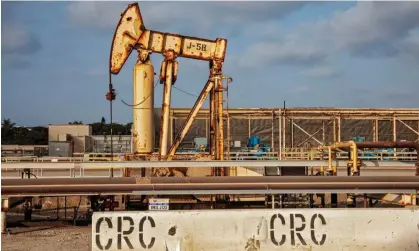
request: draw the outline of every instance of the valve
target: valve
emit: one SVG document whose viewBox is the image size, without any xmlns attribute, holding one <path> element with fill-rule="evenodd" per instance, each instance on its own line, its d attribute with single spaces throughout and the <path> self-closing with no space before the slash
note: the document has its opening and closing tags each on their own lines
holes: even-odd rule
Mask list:
<svg viewBox="0 0 419 251">
<path fill-rule="evenodd" d="M 109 101 L 115 100 L 116 96 L 116 92 L 115 89 L 112 89 L 112 91 L 106 93 L 106 99 Z"/>
</svg>

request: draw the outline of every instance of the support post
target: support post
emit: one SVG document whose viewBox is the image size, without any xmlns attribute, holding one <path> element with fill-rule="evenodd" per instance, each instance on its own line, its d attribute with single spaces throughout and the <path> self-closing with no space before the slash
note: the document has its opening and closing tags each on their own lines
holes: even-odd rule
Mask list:
<svg viewBox="0 0 419 251">
<path fill-rule="evenodd" d="M 271 150 L 272 148 L 271 152 L 274 152 L 275 147 L 274 144 L 275 143 L 274 140 L 274 128 L 275 114 L 274 110 L 272 110 L 272 114 L 271 129 Z"/>
<path fill-rule="evenodd" d="M 162 108 L 161 122 L 160 137 L 160 154 L 159 158 L 161 159 L 166 157 L 168 148 L 167 143 L 168 145 L 168 139 L 169 121 L 170 113 L 171 95 L 172 85 L 176 82 L 177 68 L 177 63 L 175 60 L 176 56 L 172 50 L 169 50 L 164 53 L 165 58 L 162 63 L 160 74 L 160 80 L 164 85 L 163 101 Z"/>
<path fill-rule="evenodd" d="M 5 199 L 2 198 L 1 201 L 1 233 L 6 233 L 7 225 L 6 217 L 6 213 L 8 210 L 9 206 L 9 202 L 7 198 Z"/>
<path fill-rule="evenodd" d="M 290 121 L 291 121 L 291 148 L 294 148 L 294 123 L 292 117 Z"/>
<path fill-rule="evenodd" d="M 341 142 L 341 118 L 339 114 L 338 121 L 338 132 L 337 136 L 338 142 Z"/>
<path fill-rule="evenodd" d="M 396 142 L 397 140 L 397 133 L 396 135 L 397 131 L 397 122 L 395 114 L 393 117 L 393 141 Z M 395 160 L 397 160 L 397 157 L 396 148 L 393 148 Z"/>
<path fill-rule="evenodd" d="M 333 142 L 335 143 L 337 138 L 336 135 L 336 118 L 333 118 Z"/>
<path fill-rule="evenodd" d="M 209 143 L 210 141 L 210 147 L 209 152 L 210 150 L 210 155 L 214 158 L 216 158 L 215 154 L 216 150 L 216 139 L 215 141 L 216 133 L 216 125 L 215 114 L 216 110 L 215 103 L 215 88 L 211 88 L 213 89 L 210 92 L 210 104 L 209 113 L 210 119 L 209 117 L 210 126 L 209 139 L 210 137 Z"/>
<path fill-rule="evenodd" d="M 376 118 L 373 122 L 373 140 L 374 142 L 378 142 L 379 140 L 379 120 L 377 119 Z"/>
<path fill-rule="evenodd" d="M 171 160 L 175 153 L 178 147 L 186 135 L 189 130 L 199 111 L 206 99 L 209 93 L 213 88 L 214 86 L 214 82 L 210 80 L 209 80 L 202 91 L 195 103 L 193 107 L 179 132 L 176 137 L 168 152 L 167 160 Z"/>
<path fill-rule="evenodd" d="M 283 111 L 282 122 L 282 149 L 284 150 L 286 147 L 286 117 L 285 110 Z"/>
<path fill-rule="evenodd" d="M 173 140 L 174 133 L 174 129 L 173 131 L 174 125 L 174 120 L 171 113 L 170 114 L 170 121 L 169 125 L 170 141 L 170 145 L 173 145 L 174 139 Z"/>
<path fill-rule="evenodd" d="M 219 160 L 223 160 L 224 158 L 224 141 L 223 114 L 223 85 L 222 81 L 221 76 L 217 76 L 215 79 L 215 83 L 217 90 L 216 90 L 218 94 L 217 111 L 218 116 L 217 117 L 217 121 L 218 125 L 217 129 L 218 135 L 217 139 L 218 143 L 218 152 Z"/>
<path fill-rule="evenodd" d="M 252 136 L 251 135 L 251 122 L 250 115 L 248 115 L 248 137 Z"/>
<path fill-rule="evenodd" d="M 282 160 L 282 120 L 281 122 L 282 118 L 281 110 L 279 110 L 278 113 L 279 117 L 278 115 L 278 126 L 279 128 L 278 133 L 279 149 L 279 160 Z"/>
</svg>

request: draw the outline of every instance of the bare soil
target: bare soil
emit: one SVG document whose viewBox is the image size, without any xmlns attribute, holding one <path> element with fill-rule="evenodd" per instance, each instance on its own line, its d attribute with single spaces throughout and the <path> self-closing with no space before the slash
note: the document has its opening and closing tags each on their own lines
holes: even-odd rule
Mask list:
<svg viewBox="0 0 419 251">
<path fill-rule="evenodd" d="M 91 226 L 85 227 L 62 226 L 60 227 L 36 227 L 14 228 L 10 230 L 13 232 L 6 234 L 2 234 L 1 241 L 1 250 L 8 251 L 76 251 L 91 251 Z"/>
<path fill-rule="evenodd" d="M 57 221 L 53 220 L 49 221 L 34 219 L 34 221 L 22 221 L 23 215 L 13 215 L 7 214 L 7 234 L 1 234 L 1 250 L 8 251 L 79 251 L 91 251 L 91 225 L 85 226 L 72 226 L 70 221 Z"/>
</svg>

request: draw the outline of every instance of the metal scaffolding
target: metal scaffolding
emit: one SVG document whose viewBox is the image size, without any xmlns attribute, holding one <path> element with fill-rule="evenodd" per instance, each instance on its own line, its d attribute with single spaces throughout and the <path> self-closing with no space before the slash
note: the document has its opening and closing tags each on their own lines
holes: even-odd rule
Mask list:
<svg viewBox="0 0 419 251">
<path fill-rule="evenodd" d="M 244 141 L 247 136 L 260 136 L 263 143 L 270 143 L 272 151 L 280 152 L 290 148 L 306 148 L 336 142 L 351 140 L 355 137 L 362 137 L 367 141 L 394 141 L 398 140 L 419 141 L 419 109 L 371 109 L 362 108 L 358 109 L 338 108 L 251 108 L 247 109 L 239 108 L 229 108 L 228 113 L 224 111 L 224 118 L 232 129 L 231 136 L 232 140 Z M 186 142 L 190 142 L 195 137 L 206 137 L 209 133 L 208 127 L 209 113 L 208 109 L 202 109 L 198 114 L 194 125 L 186 138 Z M 190 109 L 182 108 L 174 108 L 170 110 L 174 134 L 178 129 L 178 124 L 186 118 Z"/>
</svg>

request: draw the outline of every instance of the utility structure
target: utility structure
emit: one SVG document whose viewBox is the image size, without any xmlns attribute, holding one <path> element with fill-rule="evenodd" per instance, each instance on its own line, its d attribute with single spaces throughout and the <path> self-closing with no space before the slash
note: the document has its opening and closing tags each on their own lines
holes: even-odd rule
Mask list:
<svg viewBox="0 0 419 251">
<path fill-rule="evenodd" d="M 122 13 L 113 38 L 110 56 L 110 74 L 118 74 L 133 50 L 138 52 L 138 60 L 134 67 L 133 93 L 133 123 L 132 130 L 134 154 L 151 154 L 154 149 L 154 116 L 153 112 L 154 96 L 154 69 L 150 57 L 150 53 L 158 53 L 164 56 L 161 66 L 159 80 L 164 86 L 160 133 L 160 141 L 159 159 L 172 159 L 179 145 L 184 138 L 208 95 L 210 96 L 210 113 L 211 123 L 210 148 L 216 160 L 222 160 L 224 147 L 223 130 L 223 75 L 222 68 L 226 52 L 227 40 L 222 38 L 214 40 L 185 36 L 146 29 L 137 3 L 133 3 Z M 172 85 L 176 82 L 178 70 L 177 57 L 182 57 L 209 62 L 209 78 L 172 145 L 168 148 L 168 138 L 170 125 L 169 121 Z"/>
</svg>

